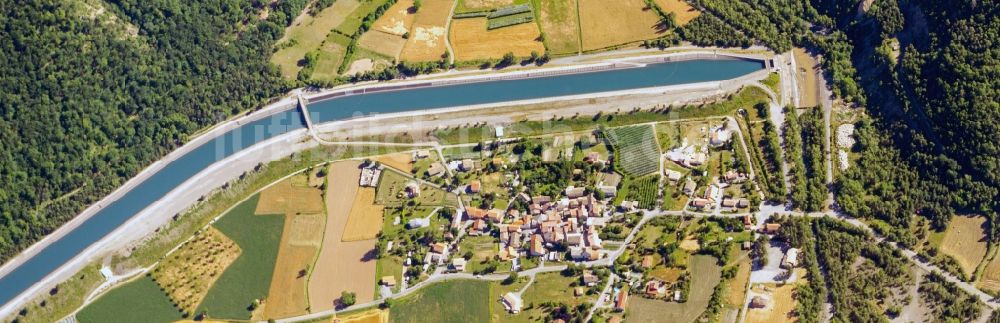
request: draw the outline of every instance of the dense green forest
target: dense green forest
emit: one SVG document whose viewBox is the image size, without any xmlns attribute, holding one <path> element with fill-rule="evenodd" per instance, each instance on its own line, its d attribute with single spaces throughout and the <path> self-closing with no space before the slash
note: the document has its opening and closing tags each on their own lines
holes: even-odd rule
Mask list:
<svg viewBox="0 0 1000 323">
<path fill-rule="evenodd" d="M 191 133 L 256 106 L 290 88 L 267 61 L 273 44 L 282 34 L 285 26 L 303 9 L 306 0 L 284 0 L 276 2 L 211 0 L 203 1 L 139 0 L 90 1 L 16 0 L 0 5 L 5 13 L 0 19 L 0 61 L 0 206 L 0 261 L 5 260 L 51 231 L 123 183 L 153 161 L 186 141 Z M 266 21 L 259 18 L 266 2 L 271 5 Z"/>
<path fill-rule="evenodd" d="M 1000 4 L 996 1 L 874 0 L 865 11 L 860 0 L 742 0 L 738 1 L 692 0 L 692 4 L 758 42 L 777 51 L 784 51 L 794 44 L 823 56 L 822 65 L 835 95 L 868 111 L 872 119 L 862 121 L 858 132 L 860 144 L 856 148 L 861 154 L 860 167 L 852 167 L 839 179 L 838 202 L 849 215 L 882 219 L 898 231 L 890 234 L 900 242 L 912 243 L 914 239 L 908 228 L 914 213 L 928 218 L 935 227 L 942 228 L 955 212 L 983 214 L 995 222 L 1000 208 L 1000 136 L 1000 61 Z M 688 37 L 697 43 L 707 43 L 698 37 Z M 1000 231 L 993 225 L 993 238 Z"/>
</svg>

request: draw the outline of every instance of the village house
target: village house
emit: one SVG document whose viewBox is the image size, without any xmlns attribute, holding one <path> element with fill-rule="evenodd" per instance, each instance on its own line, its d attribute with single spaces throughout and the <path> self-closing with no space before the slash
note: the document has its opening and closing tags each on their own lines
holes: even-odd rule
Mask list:
<svg viewBox="0 0 1000 323">
<path fill-rule="evenodd" d="M 529 251 L 529 255 L 534 256 L 543 256 L 546 251 L 543 245 L 543 240 L 541 236 L 536 234 L 531 236 L 530 240 Z"/>
<path fill-rule="evenodd" d="M 465 271 L 466 265 L 467 260 L 461 257 L 457 257 L 453 259 L 451 264 L 450 269 L 456 272 L 461 272 Z"/>
<path fill-rule="evenodd" d="M 431 164 L 428 168 L 426 172 L 428 176 L 433 177 L 438 177 L 444 174 L 445 172 L 445 167 L 443 166 L 439 163 L 436 162 Z"/>
<path fill-rule="evenodd" d="M 644 255 L 641 262 L 641 267 L 645 269 L 653 268 L 654 264 L 653 255 Z"/>
<path fill-rule="evenodd" d="M 487 211 L 483 209 L 474 207 L 466 207 L 465 210 L 466 218 L 470 220 L 480 220 L 485 218 L 487 214 Z"/>
<path fill-rule="evenodd" d="M 412 157 L 412 162 L 416 162 L 421 159 L 427 158 L 430 156 L 430 152 L 427 150 L 418 150 L 413 152 Z"/>
<path fill-rule="evenodd" d="M 581 197 L 585 194 L 585 190 L 587 190 L 583 187 L 578 187 L 570 186 L 565 189 L 565 194 L 568 198 L 573 199 Z"/>
<path fill-rule="evenodd" d="M 588 270 L 585 270 L 582 277 L 582 281 L 584 285 L 589 286 L 594 286 L 598 283 L 600 279 L 598 276 L 594 275 L 592 271 Z"/>
<path fill-rule="evenodd" d="M 469 229 L 469 235 L 475 236 L 479 236 L 485 234 L 488 230 L 488 226 L 484 220 L 478 219 L 479 220 L 474 220 L 472 224 Z"/>
<path fill-rule="evenodd" d="M 767 299 L 761 296 L 754 296 L 751 300 L 749 307 L 752 308 L 762 309 L 767 307 Z"/>
<path fill-rule="evenodd" d="M 462 160 L 458 168 L 462 171 L 469 172 L 474 170 L 475 166 L 475 164 L 473 160 L 468 158 Z"/>
<path fill-rule="evenodd" d="M 672 183 L 675 183 L 681 179 L 683 175 L 681 172 L 673 170 L 667 169 L 665 169 L 664 172 L 665 177 Z"/>
<path fill-rule="evenodd" d="M 703 165 L 707 159 L 707 155 L 704 153 L 694 153 L 686 157 L 685 164 L 689 167 L 695 167 Z"/>
<path fill-rule="evenodd" d="M 688 180 L 684 185 L 683 189 L 682 190 L 683 193 L 689 195 L 693 194 L 697 188 L 697 183 L 692 180 L 688 179 Z"/>
<path fill-rule="evenodd" d="M 766 223 L 763 229 L 763 233 L 772 235 L 776 234 L 780 231 L 781 225 L 777 223 Z"/>
<path fill-rule="evenodd" d="M 481 186 L 481 182 L 478 180 L 474 180 L 470 182 L 470 183 L 467 187 L 467 193 L 473 194 L 478 193 L 480 192 Z"/>
<path fill-rule="evenodd" d="M 407 223 L 407 228 L 410 229 L 417 229 L 427 227 L 430 225 L 430 219 L 428 218 L 412 218 L 414 219 L 410 219 Z"/>
<path fill-rule="evenodd" d="M 394 276 L 388 275 L 390 276 L 383 276 L 380 280 L 382 284 L 383 285 L 391 288 L 396 286 L 396 280 Z"/>
<path fill-rule="evenodd" d="M 602 185 L 597 187 L 597 189 L 601 191 L 604 195 L 605 198 L 613 198 L 617 196 L 617 187 L 615 186 Z"/>
<path fill-rule="evenodd" d="M 645 285 L 645 292 L 648 297 L 657 298 L 662 297 L 668 293 L 667 284 L 657 279 L 649 280 Z"/>
<path fill-rule="evenodd" d="M 414 198 L 418 197 L 421 193 L 421 189 L 418 183 L 412 181 L 408 183 L 404 189 L 405 195 L 406 193 L 407 198 Z"/>
<path fill-rule="evenodd" d="M 615 298 L 614 306 L 614 310 L 619 312 L 623 312 L 626 308 L 628 299 L 628 287 L 623 287 L 618 293 Z"/>
<path fill-rule="evenodd" d="M 722 176 L 726 183 L 735 184 L 745 182 L 747 179 L 746 175 L 738 172 L 734 170 L 729 170 Z"/>
</svg>

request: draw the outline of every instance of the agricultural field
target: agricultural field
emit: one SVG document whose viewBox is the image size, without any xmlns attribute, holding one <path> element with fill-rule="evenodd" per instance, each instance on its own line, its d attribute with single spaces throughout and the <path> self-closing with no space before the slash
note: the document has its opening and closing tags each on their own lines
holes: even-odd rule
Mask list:
<svg viewBox="0 0 1000 323">
<path fill-rule="evenodd" d="M 314 79 L 333 79 L 339 76 L 338 72 L 339 68 L 343 63 L 347 48 L 351 41 L 349 37 L 331 31 L 320 47 L 317 62 L 312 77 Z"/>
<path fill-rule="evenodd" d="M 735 278 L 729 282 L 729 290 L 727 294 L 726 303 L 728 306 L 740 308 L 743 306 L 746 297 L 747 289 L 747 284 L 749 280 L 752 267 L 751 259 L 748 257 L 742 257 L 738 265 L 738 269 Z"/>
<path fill-rule="evenodd" d="M 581 44 L 579 20 L 577 6 L 577 0 L 534 0 L 535 8 L 538 11 L 539 23 L 545 34 L 545 43 L 550 53 L 557 55 L 562 54 L 574 54 L 580 52 L 580 48 Z"/>
<path fill-rule="evenodd" d="M 665 32 L 661 25 L 659 16 L 652 10 L 648 8 L 643 0 L 623 0 L 615 1 L 593 0 L 578 0 L 582 39 L 583 51 L 598 50 L 660 37 Z"/>
<path fill-rule="evenodd" d="M 584 303 L 593 301 L 597 295 L 586 295 L 578 297 L 574 295 L 573 289 L 581 280 L 581 276 L 565 276 L 558 272 L 553 273 L 542 273 L 537 275 L 535 280 L 521 296 L 525 307 L 520 314 L 514 315 L 505 312 L 500 318 L 500 322 L 534 322 L 541 321 L 546 313 L 540 305 L 545 302 L 549 302 L 564 303 L 571 307 Z M 501 308 L 497 311 L 503 311 L 502 305 L 496 304 Z M 529 305 L 533 307 L 528 309 Z"/>
<path fill-rule="evenodd" d="M 372 159 L 378 162 L 385 166 L 390 167 L 405 173 L 411 173 L 414 166 L 412 162 L 412 157 L 410 153 L 395 153 L 397 154 L 383 155 Z"/>
<path fill-rule="evenodd" d="M 978 282 L 976 287 L 987 290 L 1000 293 L 1000 257 L 995 257 L 989 261 L 983 269 L 982 276 Z"/>
<path fill-rule="evenodd" d="M 647 125 L 645 126 L 635 126 L 607 129 L 607 135 L 609 140 L 616 150 L 616 160 L 619 164 L 620 169 L 629 174 L 635 176 L 640 176 L 652 173 L 658 172 L 660 152 L 656 142 L 652 127 Z"/>
<path fill-rule="evenodd" d="M 659 191 L 659 185 L 660 175 L 653 174 L 634 179 L 629 182 L 628 185 L 626 200 L 633 200 L 639 202 L 639 207 L 643 209 L 655 209 Z"/>
<path fill-rule="evenodd" d="M 455 9 L 455 13 L 479 12 L 516 4 L 524 3 L 526 0 L 458 0 L 458 3 Z"/>
<path fill-rule="evenodd" d="M 368 187 L 362 187 L 357 192 L 351 208 L 346 226 L 345 233 L 342 239 L 344 241 L 354 241 L 375 239 L 378 233 L 381 231 L 383 211 L 384 207 L 375 203 L 375 189 Z"/>
<path fill-rule="evenodd" d="M 382 173 L 376 192 L 375 203 L 390 207 L 402 205 L 410 199 L 401 196 L 400 194 L 407 184 L 414 180 L 396 171 L 389 169 L 385 169 Z M 457 197 L 454 193 L 446 192 L 440 189 L 424 184 L 420 184 L 421 194 L 415 200 L 422 205 L 433 206 L 455 206 L 457 202 Z"/>
<path fill-rule="evenodd" d="M 661 150 L 666 151 L 670 150 L 677 146 L 681 146 L 681 142 L 679 134 L 680 130 L 676 123 L 660 123 L 655 125 L 656 137 Z"/>
<path fill-rule="evenodd" d="M 337 315 L 336 318 L 337 322 L 342 323 L 389 323 L 389 311 L 378 309 L 372 309 L 359 312 L 346 314 Z"/>
<path fill-rule="evenodd" d="M 390 310 L 390 321 L 399 323 L 414 322 L 489 322 L 491 306 L 501 306 L 494 303 L 490 282 L 471 280 L 454 280 L 430 285 L 408 296 L 395 300 Z"/>
<path fill-rule="evenodd" d="M 239 257 L 241 251 L 235 242 L 213 228 L 209 228 L 183 245 L 159 264 L 153 271 L 151 276 L 177 305 L 181 311 L 194 315 L 196 309 L 208 291 L 223 271 Z"/>
<path fill-rule="evenodd" d="M 364 18 L 376 10 L 380 6 L 386 3 L 389 0 L 362 0 L 346 18 L 338 25 L 334 28 L 334 32 L 338 32 L 344 35 L 352 35 L 360 29 Z"/>
<path fill-rule="evenodd" d="M 122 286 L 108 292 L 84 308 L 76 314 L 76 320 L 83 323 L 118 322 L 172 322 L 182 319 L 182 315 L 167 296 L 149 276 L 139 278 Z"/>
<path fill-rule="evenodd" d="M 681 303 L 653 300 L 637 296 L 630 298 L 626 312 L 630 320 L 634 322 L 693 322 L 707 308 L 712 292 L 721 279 L 721 268 L 717 264 L 717 259 L 711 256 L 697 255 L 689 259 L 689 271 L 691 275 L 691 285 L 687 302 Z"/>
<path fill-rule="evenodd" d="M 347 224 L 356 196 L 359 191 L 357 181 L 360 176 L 359 161 L 344 161 L 330 164 L 326 200 L 327 211 L 326 228 L 324 234 L 322 247 L 308 281 L 308 291 L 309 303 L 312 311 L 319 311 L 331 309 L 338 305 L 342 291 L 355 292 L 357 304 L 374 300 L 375 286 L 376 263 L 373 255 L 376 243 L 375 239 L 355 241 L 343 241 Z"/>
<path fill-rule="evenodd" d="M 325 40 L 329 40 L 327 36 L 333 28 L 341 25 L 360 4 L 358 0 L 338 0 L 314 16 L 305 13 L 296 18 L 292 25 L 288 27 L 283 37 L 278 43 L 278 50 L 272 55 L 271 61 L 280 67 L 282 75 L 287 79 L 294 79 L 301 68 L 298 64 L 308 52 L 318 49 L 330 56 L 335 56 L 334 60 L 343 60 L 343 48 L 338 52 L 334 46 L 327 46 Z"/>
<path fill-rule="evenodd" d="M 450 11 L 455 0 L 422 0 L 422 7 L 415 15 L 410 35 L 399 57 L 403 61 L 416 62 L 429 61 L 439 61 L 447 51 L 445 40 Z"/>
<path fill-rule="evenodd" d="M 251 317 L 250 305 L 256 300 L 266 301 L 278 253 L 281 237 L 284 227 L 284 216 L 279 214 L 265 215 L 254 214 L 261 195 L 257 194 L 236 206 L 212 225 L 220 232 L 234 241 L 242 251 L 238 258 L 222 274 L 210 289 L 199 307 L 198 312 L 207 311 L 214 317 L 221 318 L 246 319 Z"/>
<path fill-rule="evenodd" d="M 485 59 L 499 59 L 509 52 L 518 57 L 529 57 L 533 51 L 541 56 L 545 51 L 545 47 L 540 39 L 541 33 L 536 23 L 523 23 L 495 29 L 487 29 L 487 20 L 484 16 L 475 18 L 453 19 L 451 29 L 451 42 L 455 52 L 455 59 L 462 61 Z"/>
<path fill-rule="evenodd" d="M 675 23 L 679 26 L 683 26 L 695 18 L 700 16 L 701 12 L 694 8 L 684 0 L 654 0 L 657 5 L 665 12 L 671 12 L 675 14 Z"/>
<path fill-rule="evenodd" d="M 498 242 L 491 235 L 483 235 L 481 236 L 467 236 L 463 238 L 459 244 L 460 251 L 457 255 L 461 256 L 470 251 L 472 252 L 472 258 L 467 260 L 467 272 L 480 272 L 483 268 L 487 267 L 487 263 L 497 255 Z"/>
<path fill-rule="evenodd" d="M 985 231 L 986 225 L 986 218 L 982 216 L 967 216 L 955 215 L 949 223 L 940 246 L 941 252 L 954 258 L 959 264 L 967 277 L 971 277 L 986 254 L 988 245 Z"/>
</svg>

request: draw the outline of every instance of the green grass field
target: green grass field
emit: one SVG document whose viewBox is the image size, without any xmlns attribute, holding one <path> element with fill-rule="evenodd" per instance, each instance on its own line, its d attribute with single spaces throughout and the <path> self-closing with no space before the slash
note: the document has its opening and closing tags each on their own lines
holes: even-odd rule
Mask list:
<svg viewBox="0 0 1000 323">
<path fill-rule="evenodd" d="M 335 30 L 347 35 L 352 35 L 358 30 L 361 25 L 364 18 L 378 7 L 387 2 L 387 0 L 367 0 L 365 1 L 361 1 L 359 6 L 352 11 L 341 24 L 334 28 Z"/>
<path fill-rule="evenodd" d="M 405 297 L 396 301 L 390 309 L 390 321 L 395 323 L 412 322 L 436 322 L 445 323 L 490 322 L 490 308 L 493 302 L 491 293 L 490 282 L 470 280 L 457 280 L 433 284 L 420 290 L 414 294 Z"/>
<path fill-rule="evenodd" d="M 691 287 L 687 302 L 683 303 L 668 302 L 660 300 L 653 300 L 640 297 L 631 297 L 626 312 L 632 322 L 693 322 L 707 307 L 712 293 L 716 285 L 721 281 L 721 268 L 716 263 L 716 258 L 710 256 L 698 255 L 690 258 L 690 272 L 692 276 Z"/>
<path fill-rule="evenodd" d="M 467 236 L 463 238 L 459 244 L 460 250 L 459 257 L 469 251 L 473 251 L 473 257 L 467 262 L 467 272 L 476 272 L 486 267 L 486 262 L 497 255 L 498 244 L 492 236 L 488 235 L 480 236 Z"/>
<path fill-rule="evenodd" d="M 378 185 L 376 189 L 376 203 L 384 205 L 388 207 L 394 207 L 407 203 L 409 199 L 399 197 L 397 194 L 412 180 L 399 172 L 387 169 L 383 171 Z M 447 192 L 421 183 L 421 194 L 414 200 L 422 206 L 457 206 L 457 196 L 453 193 Z"/>
<path fill-rule="evenodd" d="M 173 305 L 169 298 L 151 278 L 143 277 L 113 290 L 102 296 L 76 314 L 77 322 L 171 322 L 182 319 L 181 313 Z"/>
<path fill-rule="evenodd" d="M 255 215 L 254 212 L 259 198 L 259 194 L 236 206 L 213 225 L 238 244 L 243 252 L 237 259 L 221 276 L 211 288 L 199 308 L 199 312 L 205 309 L 212 317 L 219 318 L 245 319 L 251 317 L 247 307 L 256 299 L 264 299 L 268 294 L 284 223 L 283 215 Z"/>
</svg>

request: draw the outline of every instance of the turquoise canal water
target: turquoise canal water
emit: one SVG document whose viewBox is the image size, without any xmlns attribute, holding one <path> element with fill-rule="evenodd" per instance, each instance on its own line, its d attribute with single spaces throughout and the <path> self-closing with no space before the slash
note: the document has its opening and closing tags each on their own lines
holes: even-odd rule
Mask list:
<svg viewBox="0 0 1000 323">
<path fill-rule="evenodd" d="M 726 59 L 722 60 L 698 60 L 653 64 L 644 67 L 516 80 L 495 81 L 436 87 L 379 92 L 335 98 L 312 103 L 308 106 L 314 122 L 319 123 L 341 120 L 365 114 L 398 112 L 592 93 L 730 79 L 752 73 L 764 67 L 762 62 L 745 60 Z M 106 206 L 74 230 L 40 252 L 0 280 L 0 304 L 4 304 L 108 234 L 145 208 L 208 166 L 256 143 L 304 127 L 302 116 L 296 108 L 241 126 L 199 147 L 171 162 L 155 174 L 136 186 L 118 200 Z"/>
</svg>

